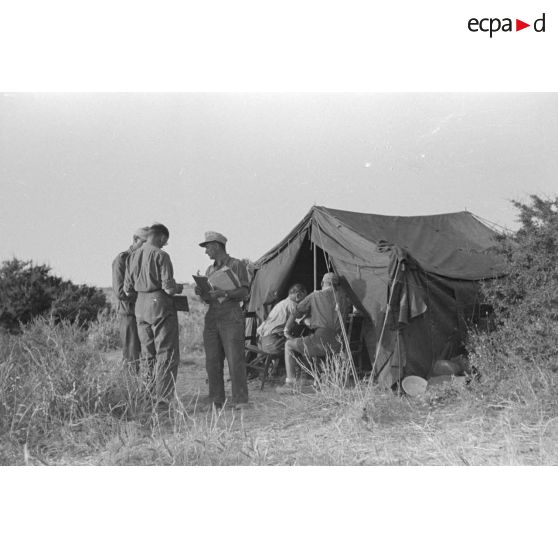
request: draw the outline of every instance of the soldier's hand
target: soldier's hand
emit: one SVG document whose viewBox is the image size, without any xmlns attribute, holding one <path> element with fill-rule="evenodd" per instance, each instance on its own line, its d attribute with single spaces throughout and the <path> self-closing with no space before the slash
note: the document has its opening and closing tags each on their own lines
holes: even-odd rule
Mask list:
<svg viewBox="0 0 558 558">
<path fill-rule="evenodd" d="M 178 294 L 183 292 L 183 285 L 181 284 L 177 284 L 176 289 L 176 293 Z"/>
<path fill-rule="evenodd" d="M 210 296 L 212 300 L 214 300 L 218 298 L 225 298 L 227 295 L 226 291 L 219 289 L 215 289 L 209 292 Z"/>
</svg>

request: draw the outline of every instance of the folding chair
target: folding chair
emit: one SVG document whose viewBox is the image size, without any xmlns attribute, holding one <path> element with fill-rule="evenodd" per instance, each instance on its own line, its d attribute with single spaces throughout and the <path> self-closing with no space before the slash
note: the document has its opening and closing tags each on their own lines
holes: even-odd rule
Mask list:
<svg viewBox="0 0 558 558">
<path fill-rule="evenodd" d="M 275 374 L 278 368 L 282 354 L 273 355 L 262 351 L 257 345 L 257 324 L 255 312 L 246 312 L 245 317 L 247 321 L 245 341 L 245 354 L 247 370 L 252 370 L 257 371 L 261 381 L 260 390 L 263 390 L 265 383 L 269 377 Z"/>
</svg>

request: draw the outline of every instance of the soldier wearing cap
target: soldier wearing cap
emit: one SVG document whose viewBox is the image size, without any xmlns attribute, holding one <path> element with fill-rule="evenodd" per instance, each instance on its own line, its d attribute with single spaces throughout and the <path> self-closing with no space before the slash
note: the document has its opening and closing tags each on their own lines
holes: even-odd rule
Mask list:
<svg viewBox="0 0 558 558">
<path fill-rule="evenodd" d="M 221 276 L 226 273 L 230 281 L 230 288 L 224 289 L 215 288 L 202 298 L 209 306 L 206 316 L 203 336 L 206 356 L 206 367 L 209 385 L 209 401 L 218 408 L 225 403 L 224 371 L 224 361 L 226 357 L 232 386 L 232 397 L 234 408 L 241 408 L 248 403 L 248 394 L 245 359 L 245 322 L 241 304 L 248 296 L 250 283 L 246 267 L 243 262 L 228 255 L 226 251 L 227 238 L 215 231 L 205 232 L 205 240 L 199 245 L 205 248 L 206 254 L 215 262 L 207 269 L 206 275 L 210 281 L 219 271 Z M 197 294 L 202 295 L 198 288 Z"/>
<path fill-rule="evenodd" d="M 339 279 L 335 273 L 325 273 L 322 279 L 322 289 L 311 293 L 298 304 L 296 310 L 289 318 L 285 326 L 284 334 L 287 339 L 285 346 L 285 364 L 287 376 L 285 386 L 278 388 L 279 392 L 292 390 L 296 383 L 296 359 L 306 357 L 319 357 L 324 356 L 329 352 L 338 352 L 342 347 L 339 339 L 341 332 L 341 323 L 339 315 L 344 319 L 351 304 L 345 294 L 338 289 Z M 303 317 L 313 333 L 306 337 L 294 338 L 290 332 L 296 320 Z"/>
<path fill-rule="evenodd" d="M 117 313 L 119 318 L 119 328 L 124 362 L 137 372 L 139 369 L 139 362 L 141 347 L 139 339 L 135 313 L 135 296 L 128 296 L 124 291 L 124 283 L 127 263 L 132 253 L 141 247 L 147 239 L 147 235 L 148 227 L 138 228 L 134 233 L 132 244 L 127 250 L 122 252 L 117 255 L 112 264 L 112 284 L 113 290 L 118 301 Z"/>
<path fill-rule="evenodd" d="M 179 333 L 177 313 L 174 302 L 170 295 L 182 292 L 182 285 L 177 285 L 174 278 L 173 268 L 170 257 L 162 248 L 167 244 L 170 235 L 168 229 L 164 225 L 157 223 L 149 228 L 147 242 L 130 257 L 125 278 L 124 291 L 128 293 L 137 293 L 135 311 L 138 327 L 138 331 L 144 357 L 147 361 L 154 386 L 158 410 L 165 410 L 173 393 L 179 364 Z"/>
</svg>

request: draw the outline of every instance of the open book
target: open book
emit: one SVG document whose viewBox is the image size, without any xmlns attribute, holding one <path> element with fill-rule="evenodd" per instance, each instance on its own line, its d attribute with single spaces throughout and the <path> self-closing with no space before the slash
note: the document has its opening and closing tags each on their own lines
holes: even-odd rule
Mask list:
<svg viewBox="0 0 558 558">
<path fill-rule="evenodd" d="M 193 277 L 197 285 L 200 289 L 202 296 L 208 296 L 211 290 L 222 290 L 227 291 L 239 288 L 241 285 L 239 280 L 235 273 L 228 266 L 224 266 L 213 273 L 209 277 L 197 275 Z M 226 299 L 223 297 L 219 297 L 218 300 L 221 303 Z"/>
</svg>

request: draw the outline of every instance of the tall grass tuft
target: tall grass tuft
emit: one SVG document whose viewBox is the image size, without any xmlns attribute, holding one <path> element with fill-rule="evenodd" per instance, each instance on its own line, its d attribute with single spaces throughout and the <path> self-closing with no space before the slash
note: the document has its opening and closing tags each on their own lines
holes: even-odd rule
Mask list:
<svg viewBox="0 0 558 558">
<path fill-rule="evenodd" d="M 0 464 L 47 464 L 67 459 L 72 463 L 95 456 L 95 462 L 109 464 L 239 464 L 247 462 L 242 448 L 246 441 L 232 433 L 237 427 L 237 417 L 221 413 L 201 413 L 196 410 L 197 400 L 185 404 L 176 396 L 167 414 L 157 412 L 150 387 L 147 370 L 142 367 L 139 373 L 103 355 L 91 340 L 90 332 L 72 323 L 39 318 L 23 327 L 20 335 L 0 335 Z M 97 331 L 104 331 L 111 323 L 102 316 Z"/>
<path fill-rule="evenodd" d="M 205 305 L 194 292 L 193 286 L 187 286 L 184 292 L 188 297 L 190 309 L 188 313 L 179 312 L 180 340 L 180 352 L 185 356 L 194 353 L 201 353 L 204 347 L 203 342 L 203 332 L 204 316 L 207 310 Z"/>
<path fill-rule="evenodd" d="M 116 407 L 130 406 L 130 395 L 142 390 L 141 385 L 129 390 L 131 384 L 119 365 L 104 358 L 87 340 L 88 333 L 74 323 L 66 322 L 55 323 L 45 318 L 38 318 L 23 328 L 20 336 L 3 335 L 0 345 L 0 434 L 32 446 L 51 434 L 62 425 L 75 424 L 87 417 L 112 415 Z"/>
<path fill-rule="evenodd" d="M 336 353 L 328 351 L 325 357 L 321 358 L 307 358 L 298 360 L 299 367 L 303 373 L 313 378 L 315 388 L 319 393 L 322 399 L 330 401 L 339 402 L 346 401 L 347 398 L 354 399 L 356 395 L 359 399 L 363 399 L 364 395 L 358 382 L 355 382 L 352 371 L 351 362 L 347 354 L 343 351 Z"/>
<path fill-rule="evenodd" d="M 96 351 L 109 351 L 117 349 L 121 347 L 121 342 L 119 328 L 119 316 L 113 311 L 106 310 L 99 313 L 97 320 L 91 323 L 88 329 L 87 341 Z"/>
</svg>

